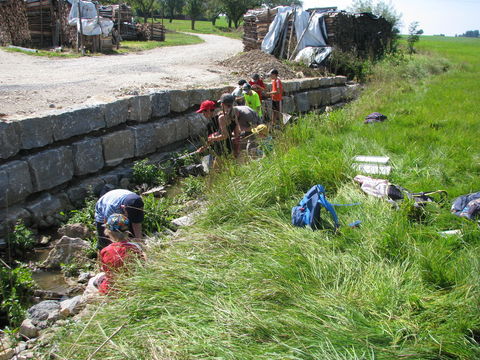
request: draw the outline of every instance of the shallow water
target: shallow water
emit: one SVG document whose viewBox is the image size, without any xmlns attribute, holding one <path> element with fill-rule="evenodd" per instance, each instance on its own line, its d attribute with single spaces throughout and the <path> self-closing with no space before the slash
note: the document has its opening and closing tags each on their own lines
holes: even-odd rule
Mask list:
<svg viewBox="0 0 480 360">
<path fill-rule="evenodd" d="M 67 294 L 70 289 L 63 275 L 60 271 L 36 271 L 32 273 L 32 277 L 35 282 L 40 290 L 51 291 L 60 294 Z"/>
</svg>

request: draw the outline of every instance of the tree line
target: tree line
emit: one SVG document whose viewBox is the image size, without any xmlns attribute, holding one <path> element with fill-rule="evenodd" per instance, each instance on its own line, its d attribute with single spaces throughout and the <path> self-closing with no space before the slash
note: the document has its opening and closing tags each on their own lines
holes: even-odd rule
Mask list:
<svg viewBox="0 0 480 360">
<path fill-rule="evenodd" d="M 154 13 L 162 15 L 171 22 L 177 15 L 186 15 L 192 22 L 191 29 L 195 30 L 195 21 L 201 19 L 210 20 L 214 26 L 221 13 L 226 15 L 228 22 L 228 26 L 238 28 L 242 18 L 248 9 L 256 8 L 264 6 L 271 7 L 282 5 L 302 5 L 302 0 L 268 0 L 264 1 L 260 0 L 126 0 L 126 3 L 132 7 L 146 22 L 149 16 Z"/>
</svg>

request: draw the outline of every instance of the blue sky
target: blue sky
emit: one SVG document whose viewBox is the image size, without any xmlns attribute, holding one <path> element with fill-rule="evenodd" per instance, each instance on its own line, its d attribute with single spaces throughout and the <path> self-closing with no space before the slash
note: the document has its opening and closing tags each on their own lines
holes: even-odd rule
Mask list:
<svg viewBox="0 0 480 360">
<path fill-rule="evenodd" d="M 407 33 L 409 24 L 414 21 L 418 21 L 422 30 L 428 35 L 438 34 L 442 33 L 448 36 L 453 36 L 456 34 L 461 34 L 468 30 L 480 30 L 480 0 L 391 0 L 390 2 L 398 12 L 402 13 L 402 24 L 401 33 Z M 304 0 L 304 8 L 336 6 L 341 10 L 346 9 L 352 2 L 352 0 Z M 390 1 L 386 0 L 387 4 Z"/>
</svg>

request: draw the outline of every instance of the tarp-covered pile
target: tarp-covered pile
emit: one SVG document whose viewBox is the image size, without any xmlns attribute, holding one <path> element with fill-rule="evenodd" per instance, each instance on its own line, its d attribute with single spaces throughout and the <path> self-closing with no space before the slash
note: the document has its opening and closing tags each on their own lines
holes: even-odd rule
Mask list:
<svg viewBox="0 0 480 360">
<path fill-rule="evenodd" d="M 108 36 L 112 30 L 114 24 L 112 20 L 100 17 L 97 13 L 96 7 L 92 2 L 76 0 L 72 0 L 72 7 L 68 17 L 68 21 L 71 26 L 77 26 L 77 31 L 85 35 L 92 36 L 99 35 Z M 78 12 L 79 6 L 80 3 L 80 17 Z M 79 20 L 81 17 L 81 23 Z"/>
</svg>

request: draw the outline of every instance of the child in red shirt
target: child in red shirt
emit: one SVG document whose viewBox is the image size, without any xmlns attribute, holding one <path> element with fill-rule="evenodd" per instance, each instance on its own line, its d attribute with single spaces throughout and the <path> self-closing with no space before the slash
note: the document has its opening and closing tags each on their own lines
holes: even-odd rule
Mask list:
<svg viewBox="0 0 480 360">
<path fill-rule="evenodd" d="M 278 69 L 272 69 L 269 73 L 272 80 L 272 91 L 266 94 L 271 95 L 272 103 L 272 125 L 279 123 L 280 115 L 282 111 L 283 86 L 278 74 Z"/>
<path fill-rule="evenodd" d="M 120 273 L 125 272 L 124 265 L 127 260 L 137 257 L 143 257 L 142 248 L 137 244 L 129 241 L 129 219 L 122 214 L 112 214 L 108 219 L 105 225 L 105 235 L 110 239 L 112 243 L 100 251 L 101 268 L 105 275 L 98 286 L 100 293 L 105 294 L 109 293 L 112 289 L 114 280 Z"/>
</svg>

